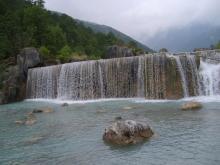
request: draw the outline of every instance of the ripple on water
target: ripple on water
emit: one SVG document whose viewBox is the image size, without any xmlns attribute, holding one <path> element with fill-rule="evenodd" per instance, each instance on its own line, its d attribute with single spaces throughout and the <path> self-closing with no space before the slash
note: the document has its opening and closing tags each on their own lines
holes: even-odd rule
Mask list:
<svg viewBox="0 0 220 165">
<path fill-rule="evenodd" d="M 127 100 L 110 100 L 102 102 L 94 102 L 71 104 L 64 108 L 60 104 L 49 102 L 36 102 L 29 101 L 8 105 L 0 106 L 0 164 L 42 164 L 46 165 L 55 164 L 71 164 L 78 165 L 103 164 L 107 165 L 118 164 L 147 164 L 152 165 L 177 164 L 186 165 L 190 164 L 197 165 L 204 165 L 208 164 L 215 165 L 220 165 L 220 130 L 220 113 L 219 109 L 220 103 L 216 102 L 208 102 L 204 103 L 203 109 L 195 112 L 190 111 L 184 112 L 178 109 L 183 101 L 150 102 Z M 102 139 L 102 135 L 106 127 L 119 116 L 125 119 L 146 120 L 157 134 L 147 142 L 133 146 L 124 147 L 110 146 L 105 144 Z M 49 114 L 41 114 L 37 115 L 38 122 L 32 126 L 15 125 L 14 121 L 20 119 L 34 108 L 41 106 L 50 106 L 54 108 L 55 113 Z"/>
</svg>

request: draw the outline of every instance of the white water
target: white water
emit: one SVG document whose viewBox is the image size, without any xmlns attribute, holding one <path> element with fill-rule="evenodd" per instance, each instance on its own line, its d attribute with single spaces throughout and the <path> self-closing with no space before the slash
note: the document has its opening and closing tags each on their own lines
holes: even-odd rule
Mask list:
<svg viewBox="0 0 220 165">
<path fill-rule="evenodd" d="M 53 99 L 58 102 L 62 100 L 76 101 L 103 100 L 115 98 L 144 98 L 147 100 L 162 100 L 166 101 L 170 99 L 183 97 L 186 98 L 194 96 L 216 96 L 220 95 L 220 64 L 215 59 L 220 56 L 219 53 L 202 56 L 200 63 L 200 68 L 198 68 L 195 55 L 189 54 L 182 54 L 178 56 L 167 54 L 149 55 L 134 57 L 104 60 L 79 62 L 49 67 L 38 68 L 29 70 L 28 76 L 27 89 L 28 98 L 33 99 Z M 178 90 L 182 87 L 182 91 Z"/>
<path fill-rule="evenodd" d="M 184 95 L 184 97 L 189 97 L 188 87 L 185 74 L 183 68 L 182 64 L 180 60 L 180 57 L 178 56 L 174 56 L 176 60 L 177 64 L 181 77 L 182 86 Z"/>
<path fill-rule="evenodd" d="M 200 73 L 199 71 L 200 76 L 203 93 L 206 96 L 212 96 L 219 95 L 220 93 L 220 64 L 216 64 L 208 62 L 202 61 L 201 60 L 200 67 Z"/>
</svg>

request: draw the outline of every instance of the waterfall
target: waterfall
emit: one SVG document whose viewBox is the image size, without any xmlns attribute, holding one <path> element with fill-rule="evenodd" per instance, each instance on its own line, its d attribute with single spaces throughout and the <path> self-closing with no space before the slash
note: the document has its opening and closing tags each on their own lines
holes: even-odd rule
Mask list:
<svg viewBox="0 0 220 165">
<path fill-rule="evenodd" d="M 176 55 L 160 53 L 161 54 L 150 54 L 132 57 L 118 58 L 105 60 L 89 61 L 70 63 L 61 65 L 39 68 L 29 69 L 28 73 L 27 88 L 27 98 L 35 99 L 36 98 L 55 99 L 68 100 L 82 100 L 106 98 L 134 98 L 134 97 L 150 99 L 177 99 L 190 96 L 209 95 L 216 95 L 220 94 L 220 64 L 214 59 L 217 59 L 219 54 L 211 52 L 211 53 L 203 52 L 205 53 L 195 54 L 185 53 Z"/>
<path fill-rule="evenodd" d="M 211 63 L 206 61 L 201 61 L 201 65 L 200 63 L 201 69 L 200 74 L 201 80 L 201 84 L 203 92 L 204 95 L 209 96 L 219 95 L 220 93 L 220 64 Z"/>
<path fill-rule="evenodd" d="M 187 82 L 186 77 L 186 75 L 183 68 L 180 58 L 180 56 L 175 56 L 175 57 L 177 64 L 180 74 L 181 78 L 182 86 L 184 94 L 184 97 L 188 97 L 189 95 Z"/>
</svg>

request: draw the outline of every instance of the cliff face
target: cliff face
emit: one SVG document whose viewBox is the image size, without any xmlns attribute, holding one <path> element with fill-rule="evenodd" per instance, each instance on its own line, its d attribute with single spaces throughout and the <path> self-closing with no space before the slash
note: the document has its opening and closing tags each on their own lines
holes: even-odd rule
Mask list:
<svg viewBox="0 0 220 165">
<path fill-rule="evenodd" d="M 105 59 L 117 58 L 124 57 L 131 57 L 136 55 L 133 51 L 133 50 L 127 47 L 122 47 L 115 45 L 116 46 L 112 46 L 108 48 L 105 55 Z"/>
<path fill-rule="evenodd" d="M 31 68 L 36 67 L 41 65 L 41 60 L 38 51 L 34 48 L 26 48 L 21 51 L 21 52 L 17 57 L 17 65 L 13 65 L 7 68 L 2 74 L 2 78 L 3 82 L 2 81 L 3 86 L 1 90 L 0 91 L 0 104 L 5 104 L 18 101 L 25 99 L 26 95 L 26 85 L 28 69 Z"/>
</svg>

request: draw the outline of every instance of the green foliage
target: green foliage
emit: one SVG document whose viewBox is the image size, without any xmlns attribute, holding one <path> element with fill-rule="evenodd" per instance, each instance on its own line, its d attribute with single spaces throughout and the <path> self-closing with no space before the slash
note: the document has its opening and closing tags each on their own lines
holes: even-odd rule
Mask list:
<svg viewBox="0 0 220 165">
<path fill-rule="evenodd" d="M 67 45 L 66 45 L 60 50 L 58 58 L 63 62 L 66 62 L 71 59 L 71 55 L 72 51 L 70 47 Z"/>
<path fill-rule="evenodd" d="M 137 48 L 137 43 L 133 41 L 131 41 L 128 43 L 128 47 L 133 48 Z"/>
<path fill-rule="evenodd" d="M 45 45 L 48 47 L 52 54 L 54 54 L 58 53 L 59 50 L 67 43 L 66 41 L 66 37 L 62 29 L 57 25 L 55 26 L 50 26 L 47 28 L 47 32 L 46 36 Z"/>
<path fill-rule="evenodd" d="M 43 46 L 42 46 L 39 48 L 39 52 L 41 56 L 45 58 L 49 58 L 50 56 L 50 51 L 47 47 Z"/>
<path fill-rule="evenodd" d="M 20 50 L 26 47 L 34 47 L 39 48 L 40 52 L 43 57 L 55 58 L 59 58 L 63 61 L 68 61 L 74 53 L 78 55 L 82 54 L 90 59 L 98 59 L 103 57 L 107 47 L 113 45 L 127 46 L 124 42 L 116 37 L 113 33 L 106 34 L 100 33 L 96 33 L 90 29 L 79 23 L 67 15 L 54 12 L 48 11 L 44 8 L 44 0 L 0 0 L 0 9 L 1 7 L 0 16 L 0 60 L 11 57 L 12 56 L 16 57 Z M 139 51 L 136 44 L 131 42 L 129 46 Z"/>
<path fill-rule="evenodd" d="M 215 49 L 220 49 L 220 41 L 215 45 Z"/>
</svg>

